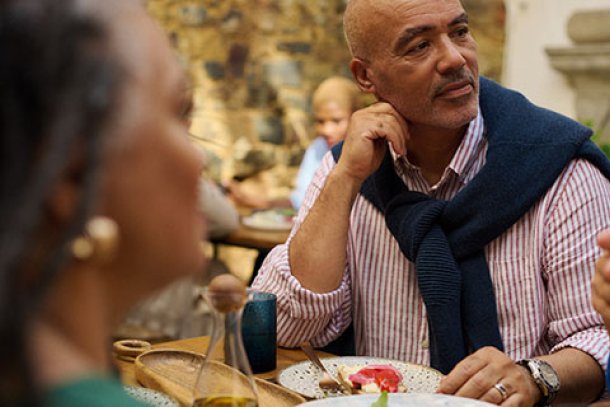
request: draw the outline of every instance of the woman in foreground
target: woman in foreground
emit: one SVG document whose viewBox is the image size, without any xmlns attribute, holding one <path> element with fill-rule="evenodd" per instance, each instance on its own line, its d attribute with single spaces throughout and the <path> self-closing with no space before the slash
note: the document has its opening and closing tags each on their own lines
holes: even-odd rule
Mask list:
<svg viewBox="0 0 610 407">
<path fill-rule="evenodd" d="M 182 115 L 184 77 L 162 32 L 150 21 L 137 0 L 1 0 L 0 5 L 0 132 L 1 140 L 0 314 L 1 322 L 0 405 L 119 406 L 140 405 L 126 396 L 111 373 L 110 334 L 114 325 L 134 303 L 176 278 L 200 271 L 205 262 L 198 242 L 205 232 L 205 223 L 198 206 L 198 181 L 204 163 L 190 144 Z"/>
</svg>

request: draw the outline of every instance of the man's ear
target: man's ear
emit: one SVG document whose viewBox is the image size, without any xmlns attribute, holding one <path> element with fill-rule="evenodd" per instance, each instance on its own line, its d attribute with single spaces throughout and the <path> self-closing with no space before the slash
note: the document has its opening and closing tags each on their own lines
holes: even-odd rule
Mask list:
<svg viewBox="0 0 610 407">
<path fill-rule="evenodd" d="M 358 58 L 352 58 L 350 65 L 350 69 L 355 80 L 361 90 L 366 93 L 375 94 L 375 86 L 371 81 L 370 75 L 370 71 L 368 67 L 368 63 Z"/>
</svg>

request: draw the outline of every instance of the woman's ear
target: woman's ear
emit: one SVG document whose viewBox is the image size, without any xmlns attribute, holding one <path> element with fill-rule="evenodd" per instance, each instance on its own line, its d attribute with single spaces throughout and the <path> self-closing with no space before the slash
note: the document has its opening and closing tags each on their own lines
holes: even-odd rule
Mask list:
<svg viewBox="0 0 610 407">
<path fill-rule="evenodd" d="M 54 189 L 53 193 L 48 202 L 47 207 L 50 215 L 50 219 L 55 223 L 62 224 L 68 221 L 75 213 L 80 194 L 79 188 L 72 182 L 68 180 L 62 179 Z"/>
<path fill-rule="evenodd" d="M 84 160 L 77 158 L 73 158 L 68 166 L 64 170 L 62 175 L 53 190 L 51 195 L 47 201 L 46 206 L 51 222 L 58 224 L 63 224 L 69 221 L 74 215 L 77 209 L 79 202 L 82 198 L 83 184 L 82 186 L 83 174 L 85 170 L 85 164 Z"/>
<path fill-rule="evenodd" d="M 350 69 L 355 80 L 361 90 L 366 93 L 375 94 L 375 86 L 371 81 L 370 75 L 370 71 L 368 67 L 368 63 L 358 58 L 353 58 L 350 63 Z"/>
</svg>

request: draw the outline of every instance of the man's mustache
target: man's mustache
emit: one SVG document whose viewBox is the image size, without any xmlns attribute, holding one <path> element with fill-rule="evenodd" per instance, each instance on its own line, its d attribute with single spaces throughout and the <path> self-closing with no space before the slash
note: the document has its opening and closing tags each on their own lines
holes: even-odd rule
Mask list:
<svg viewBox="0 0 610 407">
<path fill-rule="evenodd" d="M 474 87 L 475 81 L 474 77 L 472 73 L 463 68 L 461 70 L 453 72 L 442 77 L 441 82 L 435 86 L 433 94 L 436 96 L 444 92 L 445 89 L 449 86 L 456 83 L 466 81 Z"/>
</svg>

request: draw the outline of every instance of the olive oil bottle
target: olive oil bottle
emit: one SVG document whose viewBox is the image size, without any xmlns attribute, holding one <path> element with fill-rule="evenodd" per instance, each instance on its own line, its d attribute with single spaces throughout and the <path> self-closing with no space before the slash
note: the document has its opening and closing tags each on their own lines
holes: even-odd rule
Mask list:
<svg viewBox="0 0 610 407">
<path fill-rule="evenodd" d="M 205 357 L 199 370 L 193 394 L 193 407 L 258 407 L 258 397 L 256 385 L 244 347 L 241 332 L 241 318 L 248 295 L 245 285 L 238 279 L 231 275 L 226 274 L 215 277 L 203 291 L 203 297 L 211 307 L 214 318 L 212 333 Z"/>
<path fill-rule="evenodd" d="M 193 403 L 193 407 L 258 407 L 258 404 L 256 400 L 243 397 L 227 396 L 213 396 L 202 399 L 198 399 Z"/>
</svg>

